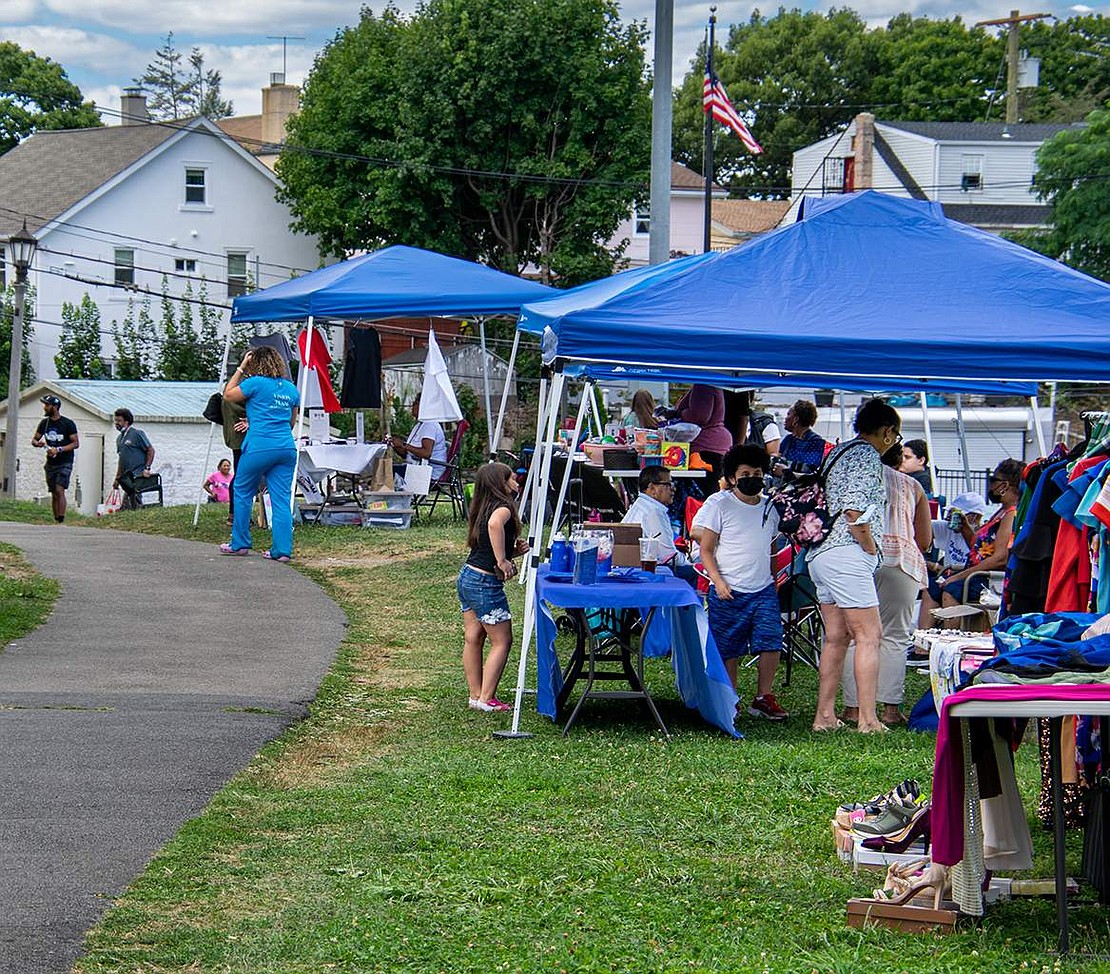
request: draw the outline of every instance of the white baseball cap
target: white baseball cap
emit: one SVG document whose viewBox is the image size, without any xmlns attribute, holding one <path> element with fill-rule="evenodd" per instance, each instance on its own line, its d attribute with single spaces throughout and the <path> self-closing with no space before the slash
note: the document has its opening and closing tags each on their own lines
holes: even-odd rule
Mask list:
<svg viewBox="0 0 1110 974">
<path fill-rule="evenodd" d="M 965 514 L 974 514 L 985 515 L 989 509 L 982 496 L 976 493 L 971 492 L 958 495 L 948 506 L 949 510 L 956 510 Z"/>
</svg>

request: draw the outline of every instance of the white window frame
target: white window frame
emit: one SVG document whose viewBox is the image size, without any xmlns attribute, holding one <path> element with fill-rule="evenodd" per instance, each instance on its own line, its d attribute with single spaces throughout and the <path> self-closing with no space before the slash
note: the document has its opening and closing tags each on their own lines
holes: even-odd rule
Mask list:
<svg viewBox="0 0 1110 974">
<path fill-rule="evenodd" d="M 250 275 L 251 253 L 250 249 L 242 249 L 228 248 L 225 252 L 227 261 L 226 272 L 227 298 L 233 298 L 247 293 L 246 289 Z M 243 261 L 243 276 L 232 275 L 232 259 L 240 257 Z"/>
<path fill-rule="evenodd" d="M 965 192 L 981 192 L 984 187 L 983 171 L 984 154 L 963 153 L 961 157 L 961 190 Z"/>
<path fill-rule="evenodd" d="M 135 286 L 135 248 L 114 248 L 113 253 L 113 282 L 118 285 Z M 129 258 L 120 259 L 123 254 L 129 254 Z M 121 272 L 124 273 L 121 279 Z"/>
<path fill-rule="evenodd" d="M 650 214 L 650 203 L 643 203 L 636 206 L 633 213 L 633 223 L 634 235 L 638 237 L 650 236 L 651 217 Z"/>
<path fill-rule="evenodd" d="M 213 210 L 211 203 L 211 188 L 209 178 L 209 165 L 205 163 L 184 162 L 182 172 L 182 201 L 179 209 L 193 212 L 200 211 L 209 212 Z M 188 197 L 190 188 L 196 189 L 198 184 L 192 184 L 188 182 L 190 174 L 197 172 L 203 174 L 203 183 L 199 185 L 203 191 L 204 197 L 203 201 L 191 202 Z"/>
</svg>

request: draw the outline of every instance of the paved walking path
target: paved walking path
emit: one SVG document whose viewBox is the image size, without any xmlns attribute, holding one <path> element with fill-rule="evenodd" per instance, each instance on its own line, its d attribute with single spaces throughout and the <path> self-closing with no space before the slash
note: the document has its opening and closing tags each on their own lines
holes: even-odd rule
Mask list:
<svg viewBox="0 0 1110 974">
<path fill-rule="evenodd" d="M 61 582 L 61 595 L 47 624 L 0 652 L 0 973 L 67 972 L 82 948 L 84 934 L 163 845 L 267 742 L 304 714 L 344 635 L 344 614 L 313 583 L 291 568 L 261 559 L 220 557 L 214 545 L 97 529 L 0 523 L 0 540 L 18 546 L 41 573 Z"/>
</svg>

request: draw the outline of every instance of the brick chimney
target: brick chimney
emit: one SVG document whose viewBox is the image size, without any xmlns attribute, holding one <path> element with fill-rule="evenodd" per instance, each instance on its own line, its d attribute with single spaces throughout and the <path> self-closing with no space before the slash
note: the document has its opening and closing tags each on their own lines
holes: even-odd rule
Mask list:
<svg viewBox="0 0 1110 974">
<path fill-rule="evenodd" d="M 294 85 L 284 84 L 284 73 L 273 73 L 270 85 L 262 89 L 262 139 L 264 143 L 275 145 L 282 143 L 286 137 L 286 122 L 299 108 L 299 88 Z"/>
<path fill-rule="evenodd" d="M 150 118 L 145 95 L 141 87 L 127 87 L 122 89 L 121 96 L 121 124 L 125 126 L 140 125 L 150 122 Z"/>
<path fill-rule="evenodd" d="M 853 141 L 854 165 L 854 175 L 853 186 L 855 190 L 865 190 L 873 188 L 874 122 L 874 115 L 870 113 L 859 113 L 855 119 L 855 135 Z"/>
</svg>

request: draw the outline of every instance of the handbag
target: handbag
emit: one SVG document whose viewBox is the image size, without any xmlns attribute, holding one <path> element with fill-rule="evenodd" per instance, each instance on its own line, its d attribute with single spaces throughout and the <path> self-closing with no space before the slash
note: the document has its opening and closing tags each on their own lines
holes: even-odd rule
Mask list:
<svg viewBox="0 0 1110 974">
<path fill-rule="evenodd" d="M 122 507 L 123 501 L 123 493 L 120 488 L 116 487 L 110 490 L 103 503 L 97 505 L 96 514 L 99 518 L 112 513 L 118 512 Z"/>
<path fill-rule="evenodd" d="M 221 392 L 215 392 L 209 398 L 202 412 L 202 417 L 211 423 L 222 427 L 223 423 L 222 412 L 222 405 L 223 397 Z"/>
</svg>

